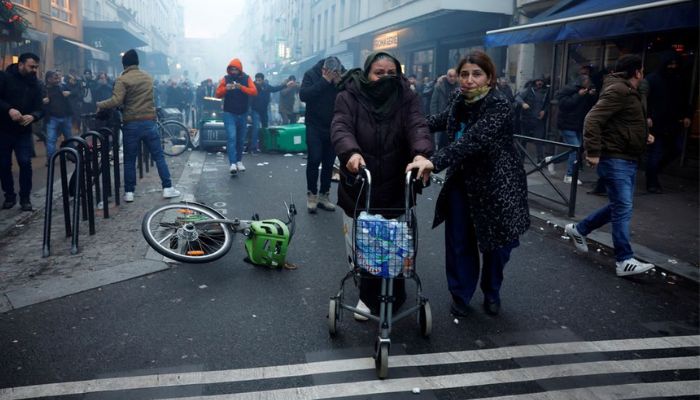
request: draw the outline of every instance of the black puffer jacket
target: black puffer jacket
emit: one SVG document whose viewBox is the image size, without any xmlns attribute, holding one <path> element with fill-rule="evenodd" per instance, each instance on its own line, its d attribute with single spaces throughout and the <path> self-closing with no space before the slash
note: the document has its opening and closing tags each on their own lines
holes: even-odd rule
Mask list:
<svg viewBox="0 0 700 400">
<path fill-rule="evenodd" d="M 437 152 L 431 157 L 436 173 L 447 168 L 446 181 L 440 193 L 435 210 L 434 228 L 448 218 L 448 193 L 461 181 L 467 192 L 469 211 L 474 222 L 478 244 L 482 252 L 495 250 L 515 240 L 529 228 L 530 224 L 527 196 L 527 185 L 522 159 L 513 143 L 511 102 L 499 91 L 492 89 L 485 98 L 469 106 L 465 105 L 463 95 L 457 91 L 451 98 L 447 109 L 441 113 L 428 117 L 428 124 L 431 131 L 447 131 L 451 143 Z M 463 122 L 466 128 L 461 137 L 455 141 L 456 133 L 462 130 Z"/>
<path fill-rule="evenodd" d="M 355 153 L 361 154 L 372 176 L 372 185 L 371 208 L 404 208 L 405 168 L 416 155 L 431 156 L 433 147 L 433 140 L 421 111 L 420 101 L 417 95 L 411 91 L 407 80 L 402 77 L 402 96 L 397 102 L 393 117 L 380 124 L 374 117 L 360 91 L 352 81 L 345 84 L 346 89 L 337 95 L 334 114 L 331 126 L 331 139 L 340 161 L 341 169 L 341 178 L 338 187 L 338 203 L 348 216 L 353 216 L 356 203 L 363 207 L 365 203 L 364 192 L 357 203 L 360 188 L 352 183 L 351 175 L 345 166 L 351 155 Z"/>
<path fill-rule="evenodd" d="M 26 76 L 22 76 L 19 71 L 17 64 L 12 64 L 4 72 L 0 72 L 0 135 L 4 134 L 31 133 L 31 125 L 22 126 L 18 123 L 13 121 L 9 116 L 9 110 L 13 108 L 19 111 L 24 115 L 32 115 L 36 122 L 44 116 L 42 97 L 42 89 L 35 75 Z"/>
<path fill-rule="evenodd" d="M 305 125 L 318 129 L 329 133 L 334 111 L 335 100 L 338 90 L 335 84 L 324 79 L 322 73 L 322 69 L 325 59 L 321 59 L 314 67 L 305 72 L 299 93 L 300 100 L 306 103 L 305 116 Z"/>
<path fill-rule="evenodd" d="M 593 106 L 597 100 L 597 95 L 585 93 L 583 96 L 578 93 L 582 86 L 577 83 L 575 84 L 566 86 L 559 91 L 556 96 L 558 103 L 557 128 L 561 130 L 569 130 L 578 132 L 582 132 L 584 120 L 587 113 Z"/>
</svg>

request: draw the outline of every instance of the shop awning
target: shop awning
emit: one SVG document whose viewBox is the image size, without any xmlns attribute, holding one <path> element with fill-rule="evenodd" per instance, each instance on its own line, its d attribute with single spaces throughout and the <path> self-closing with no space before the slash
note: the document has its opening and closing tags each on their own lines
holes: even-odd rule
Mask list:
<svg viewBox="0 0 700 400">
<path fill-rule="evenodd" d="M 148 43 L 145 37 L 120 21 L 92 21 L 88 20 L 83 22 L 85 40 L 90 41 L 99 41 L 103 43 L 103 47 L 113 47 L 113 50 L 124 51 L 131 48 L 145 47 Z"/>
<path fill-rule="evenodd" d="M 486 47 L 494 47 L 525 43 L 552 42 L 571 40 L 586 40 L 676 29 L 693 28 L 698 26 L 698 0 L 570 0 L 558 4 L 537 17 L 527 24 L 495 30 L 487 31 L 485 42 Z"/>
<path fill-rule="evenodd" d="M 109 61 L 110 57 L 108 53 L 88 45 L 79 42 L 64 38 L 61 38 L 62 41 L 86 50 L 88 51 L 93 59 L 105 61 Z"/>
</svg>

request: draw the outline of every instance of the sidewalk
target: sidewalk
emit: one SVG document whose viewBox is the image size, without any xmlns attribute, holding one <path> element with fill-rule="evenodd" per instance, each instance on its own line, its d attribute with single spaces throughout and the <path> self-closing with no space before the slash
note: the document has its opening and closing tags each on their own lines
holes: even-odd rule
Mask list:
<svg viewBox="0 0 700 400">
<path fill-rule="evenodd" d="M 96 210 L 96 235 L 89 235 L 87 221 L 80 221 L 79 254 L 70 255 L 70 237 L 65 237 L 60 184 L 58 173 L 54 192 L 55 197 L 53 210 L 50 257 L 42 258 L 42 251 L 45 193 L 45 181 L 35 181 L 35 189 L 31 199 L 36 212 L 21 212 L 18 206 L 8 210 L 0 210 L 0 313 L 10 310 L 151 273 L 168 268 L 162 257 L 153 255 L 141 234 L 141 221 L 144 214 L 156 205 L 169 201 L 161 197 L 161 185 L 156 168 L 151 166 L 150 172 L 138 181 L 133 204 L 122 201 L 120 207 L 110 204 L 110 218 L 104 219 L 101 212 Z M 175 187 L 183 192 L 183 198 L 193 199 L 192 194 L 199 179 L 205 153 L 192 151 L 177 157 L 166 157 Z M 42 175 L 42 171 L 36 171 L 35 176 Z"/>
<path fill-rule="evenodd" d="M 699 199 L 697 182 L 669 176 L 661 176 L 665 194 L 646 194 L 644 172 L 640 171 L 637 176 L 637 186 L 634 197 L 634 207 L 631 225 L 632 246 L 636 257 L 654 264 L 661 269 L 679 275 L 696 282 L 700 282 L 699 255 L 700 234 L 698 229 L 699 213 L 698 209 Z M 563 227 L 568 223 L 580 221 L 593 211 L 607 204 L 607 197 L 589 194 L 597 179 L 597 175 L 593 169 L 586 167 L 581 173 L 579 179 L 584 182 L 578 188 L 575 217 L 570 218 L 566 207 L 533 195 L 529 196 L 531 216 L 548 222 L 552 226 L 556 225 L 563 236 Z M 536 172 L 528 176 L 528 187 L 531 192 L 554 198 L 560 199 L 542 175 Z M 596 242 L 605 247 L 613 249 L 610 226 L 606 226 L 588 236 L 589 240 Z M 551 176 L 544 168 L 543 173 L 568 197 L 570 186 L 562 182 L 565 164 L 556 165 L 557 175 Z"/>
</svg>

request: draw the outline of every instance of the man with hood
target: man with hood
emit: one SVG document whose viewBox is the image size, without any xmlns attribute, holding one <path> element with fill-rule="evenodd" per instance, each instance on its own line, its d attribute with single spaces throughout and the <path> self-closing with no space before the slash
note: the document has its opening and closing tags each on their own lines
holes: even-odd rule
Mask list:
<svg viewBox="0 0 700 400">
<path fill-rule="evenodd" d="M 649 134 L 646 118 L 644 99 L 639 90 L 643 77 L 643 69 L 641 57 L 634 55 L 625 55 L 618 60 L 614 72 L 606 77 L 599 99 L 586 116 L 584 122 L 583 134 L 586 159 L 591 166 L 597 166 L 597 171 L 606 188 L 608 194 L 609 204 L 595 211 L 579 223 L 566 225 L 565 231 L 572 239 L 577 249 L 585 253 L 588 249 L 585 236 L 606 224 L 611 222 L 617 276 L 626 276 L 640 274 L 653 268 L 654 264 L 642 262 L 633 257 L 633 252 L 630 241 L 630 224 L 633 208 L 633 197 L 638 164 L 647 144 L 653 143 L 654 137 Z"/>
<path fill-rule="evenodd" d="M 215 93 L 215 97 L 224 99 L 223 110 L 223 116 L 225 129 L 227 133 L 227 150 L 230 166 L 229 171 L 231 175 L 235 175 L 239 171 L 245 171 L 245 167 L 242 162 L 243 146 L 247 131 L 247 126 L 246 122 L 250 96 L 257 96 L 257 90 L 253 81 L 248 75 L 243 72 L 243 67 L 241 61 L 237 58 L 233 58 L 227 66 L 227 74 L 221 79 Z"/>
<path fill-rule="evenodd" d="M 315 213 L 317 207 L 327 211 L 335 211 L 335 205 L 330 201 L 329 197 L 335 152 L 330 139 L 330 130 L 333 117 L 336 96 L 338 92 L 337 86 L 342 74 L 345 70 L 339 59 L 331 56 L 320 61 L 304 74 L 299 94 L 300 100 L 306 102 L 305 118 L 306 130 L 306 140 L 308 151 L 308 160 L 306 168 L 307 190 L 307 208 L 309 213 Z M 318 189 L 319 165 L 321 165 L 320 195 Z"/>
<path fill-rule="evenodd" d="M 450 68 L 447 72 L 444 79 L 438 79 L 434 90 L 430 100 L 430 106 L 429 115 L 436 115 L 444 111 L 448 104 L 449 99 L 452 94 L 458 87 L 458 76 L 456 71 L 454 68 Z M 448 144 L 447 135 L 443 132 L 436 132 L 435 134 L 436 150 L 444 147 Z"/>
<path fill-rule="evenodd" d="M 687 87 L 682 80 L 679 72 L 680 66 L 679 58 L 674 51 L 662 54 L 662 63 L 656 71 L 648 76 L 647 81 L 649 85 L 648 104 L 648 115 L 654 135 L 656 141 L 649 147 L 646 169 L 646 177 L 647 193 L 662 193 L 663 190 L 658 178 L 658 174 L 683 152 L 683 131 L 690 127 L 692 111 L 688 98 Z"/>
<path fill-rule="evenodd" d="M 35 53 L 24 53 L 19 56 L 18 63 L 10 65 L 4 72 L 0 72 L 0 181 L 4 195 L 3 209 L 11 209 L 16 203 L 16 196 L 12 171 L 12 155 L 14 151 L 19 167 L 19 188 L 20 204 L 22 211 L 32 211 L 30 196 L 32 185 L 32 172 L 31 159 L 33 151 L 31 124 L 43 117 L 42 89 L 36 76 L 40 59 Z"/>
<path fill-rule="evenodd" d="M 151 154 L 151 159 L 155 162 L 162 185 L 162 197 L 167 198 L 179 197 L 181 193 L 173 187 L 169 169 L 165 159 L 156 123 L 156 114 L 153 90 L 153 79 L 146 73 L 138 68 L 139 58 L 137 52 L 131 48 L 122 55 L 122 63 L 124 70 L 115 82 L 111 98 L 97 103 L 97 111 L 122 107 L 122 134 L 122 139 L 124 151 L 124 201 L 133 202 L 136 183 L 136 171 L 135 167 L 139 143 L 144 140 Z"/>
</svg>

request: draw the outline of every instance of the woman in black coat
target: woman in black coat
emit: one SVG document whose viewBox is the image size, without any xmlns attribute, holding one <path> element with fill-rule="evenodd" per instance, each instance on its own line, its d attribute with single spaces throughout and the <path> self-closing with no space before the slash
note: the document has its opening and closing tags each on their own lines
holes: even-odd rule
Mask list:
<svg viewBox="0 0 700 400">
<path fill-rule="evenodd" d="M 475 51 L 460 62 L 457 68 L 461 90 L 451 97 L 448 107 L 441 114 L 429 116 L 428 123 L 431 131 L 447 131 L 450 141 L 448 146 L 441 149 L 428 160 L 418 160 L 408 165 L 406 171 L 417 167 L 421 176 L 427 180 L 431 171 L 447 170 L 446 180 L 436 205 L 434 227 L 445 221 L 446 267 L 448 285 L 452 298 L 451 312 L 457 316 L 465 316 L 481 273 L 481 289 L 484 295 L 484 308 L 488 314 L 495 315 L 500 311 L 500 290 L 503 278 L 503 271 L 513 249 L 519 245 L 519 236 L 530 227 L 526 179 L 521 157 L 513 144 L 512 121 L 512 108 L 508 99 L 495 88 L 495 65 L 484 52 Z M 480 252 L 484 261 L 480 266 Z"/>
<path fill-rule="evenodd" d="M 347 72 L 339 86 L 341 90 L 336 97 L 334 115 L 331 126 L 331 141 L 339 158 L 342 172 L 338 192 L 338 203 L 344 212 L 343 218 L 348 256 L 352 259 L 352 235 L 353 219 L 356 215 L 356 205 L 365 205 L 364 194 L 358 185 L 353 185 L 351 176 L 358 173 L 360 166 L 366 166 L 372 175 L 372 195 L 370 201 L 370 213 L 373 209 L 404 208 L 405 166 L 412 161 L 424 160 L 432 154 L 433 145 L 432 136 L 422 115 L 418 96 L 410 90 L 408 82 L 401 72 L 400 62 L 387 53 L 378 52 L 369 55 L 363 69 L 357 68 Z M 380 303 L 378 297 L 381 279 L 362 279 L 360 283 L 360 301 L 357 308 L 377 314 Z M 396 279 L 394 287 L 394 309 L 398 309 L 406 298 L 403 279 Z M 356 313 L 355 319 L 366 319 Z"/>
</svg>

